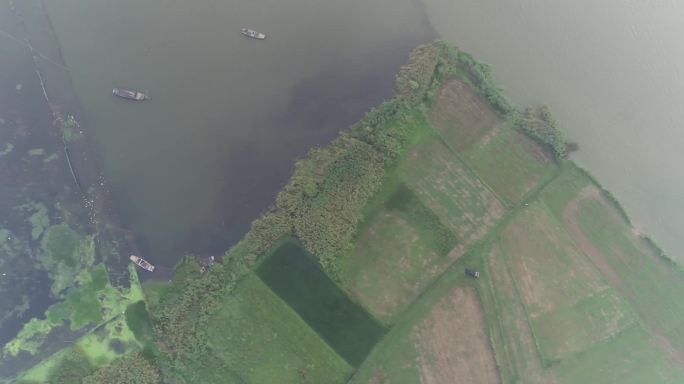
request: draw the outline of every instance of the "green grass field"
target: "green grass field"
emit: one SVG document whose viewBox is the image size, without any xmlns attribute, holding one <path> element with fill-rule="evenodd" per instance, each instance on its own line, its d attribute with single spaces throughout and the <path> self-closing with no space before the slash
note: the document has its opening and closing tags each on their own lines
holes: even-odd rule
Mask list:
<svg viewBox="0 0 684 384">
<path fill-rule="evenodd" d="M 241 282 L 237 289 L 226 297 L 219 310 L 211 319 L 208 330 L 212 355 L 221 365 L 198 376 L 214 383 L 308 383 L 343 382 L 352 372 L 352 367 L 341 357 L 284 302 L 274 293 L 256 275 L 250 275 Z"/>
<path fill-rule="evenodd" d="M 463 156 L 465 160 L 477 173 L 507 204 L 512 205 L 517 203 L 536 186 L 554 175 L 557 166 L 549 156 L 529 139 L 509 127 L 504 126 L 491 132 L 489 136 L 479 142 L 472 148 L 464 152 Z"/>
</svg>

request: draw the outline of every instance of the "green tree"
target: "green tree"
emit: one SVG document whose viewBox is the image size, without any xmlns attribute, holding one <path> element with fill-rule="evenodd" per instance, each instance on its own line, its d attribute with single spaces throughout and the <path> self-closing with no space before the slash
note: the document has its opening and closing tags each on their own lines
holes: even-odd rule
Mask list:
<svg viewBox="0 0 684 384">
<path fill-rule="evenodd" d="M 99 369 L 92 374 L 84 378 L 82 384 L 157 384 L 161 382 L 160 374 L 156 367 L 145 358 L 138 352 L 126 355 L 116 360 L 110 364 Z"/>
</svg>

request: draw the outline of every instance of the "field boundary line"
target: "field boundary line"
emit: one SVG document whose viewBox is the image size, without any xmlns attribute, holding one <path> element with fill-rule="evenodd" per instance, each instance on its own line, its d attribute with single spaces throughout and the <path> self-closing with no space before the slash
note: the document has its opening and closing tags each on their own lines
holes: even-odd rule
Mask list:
<svg viewBox="0 0 684 384">
<path fill-rule="evenodd" d="M 491 277 L 491 268 L 490 263 L 491 257 L 491 253 L 483 255 L 484 267 L 487 274 L 485 277 L 487 282 L 486 287 L 475 286 L 478 294 L 483 311 L 485 313 L 484 320 L 488 330 L 496 332 L 501 340 L 501 348 L 507 364 L 510 368 L 508 369 L 513 376 L 511 379 L 520 377 L 509 350 L 506 346 L 506 339 L 503 327 L 501 316 L 502 311 L 500 302 L 497 297 L 494 287 L 494 283 Z M 490 347 L 492 350 L 499 375 L 500 382 L 504 384 L 508 382 L 504 377 L 503 370 L 503 366 L 497 358 L 497 351 L 494 340 L 490 332 L 487 333 L 490 341 Z M 492 303 L 494 319 L 490 319 L 486 314 L 486 310 L 482 298 L 485 295 L 479 290 L 486 290 Z M 491 250 L 490 248 L 483 251 Z"/>
<path fill-rule="evenodd" d="M 526 304 L 521 299 L 520 301 L 521 305 L 527 321 L 530 332 L 534 340 L 535 347 L 540 364 L 543 370 L 546 370 L 547 366 L 546 362 L 543 356 L 538 338 L 535 332 Z M 500 248 L 503 256 L 502 258 L 508 272 L 511 278 L 515 291 L 516 297 L 521 298 L 521 292 L 516 275 L 512 270 L 509 259 L 510 257 L 503 246 Z"/>
</svg>

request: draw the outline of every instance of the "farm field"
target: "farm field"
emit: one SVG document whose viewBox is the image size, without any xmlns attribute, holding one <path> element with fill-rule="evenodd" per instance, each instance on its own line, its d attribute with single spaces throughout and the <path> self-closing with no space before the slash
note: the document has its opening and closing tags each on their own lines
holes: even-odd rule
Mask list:
<svg viewBox="0 0 684 384">
<path fill-rule="evenodd" d="M 551 177 L 557 165 L 549 154 L 524 135 L 514 130 L 511 122 L 497 115 L 487 103 L 467 84 L 462 79 L 456 78 L 445 83 L 437 94 L 436 102 L 429 114 L 430 121 L 449 147 L 450 145 L 478 175 L 507 204 L 512 205 L 518 202 L 539 183 Z"/>
<path fill-rule="evenodd" d="M 285 383 L 312 382 L 342 382 L 352 373 L 352 367 L 341 357 L 285 303 L 274 293 L 256 275 L 251 275 L 242 281 L 235 291 L 229 294 L 209 323 L 210 348 L 217 362 L 213 369 L 198 375 L 208 382 L 225 383 L 239 382 L 258 383 L 278 382 Z"/>
<path fill-rule="evenodd" d="M 672 383 L 684 381 L 684 310 L 681 298 L 684 293 L 683 271 L 631 226 L 629 219 L 610 194 L 602 189 L 588 174 L 570 162 L 557 163 L 542 148 L 485 109 L 475 93 L 460 81 L 445 84 L 428 118 L 452 152 L 441 150 L 438 144 L 427 139 L 406 154 L 389 184 L 396 195 L 407 189 L 458 239 L 440 271 L 429 260 L 439 257 L 439 243 L 422 232 L 415 216 L 400 214 L 391 203 L 366 221 L 351 257 L 356 284 L 350 290 L 371 312 L 403 298 L 403 308 L 391 316 L 393 327 L 354 376 L 354 383 L 428 383 L 451 382 L 439 372 L 466 378 L 463 382 L 544 383 Z M 481 351 L 486 349 L 492 357 L 495 375 L 472 377 L 460 364 L 488 373 Z M 483 277 L 475 281 L 463 278 L 463 267 L 479 266 Z M 465 225 L 457 220 L 469 221 L 470 228 L 481 228 L 482 232 L 464 243 Z M 450 295 L 460 313 L 449 314 L 447 302 Z M 410 285 L 423 277 L 432 282 L 427 285 Z M 481 329 L 485 348 L 474 339 Z M 469 104 L 449 109 L 447 102 Z M 459 351 L 470 351 L 468 356 L 459 356 Z"/>
<path fill-rule="evenodd" d="M 481 383 L 500 383 L 493 352 L 489 343 L 483 319 L 483 314 L 475 287 L 460 273 L 448 273 L 433 286 L 426 294 L 404 313 L 392 330 L 378 345 L 353 378 L 352 383 L 446 383 L 458 376 L 464 382 Z"/>
<path fill-rule="evenodd" d="M 504 213 L 505 207 L 490 190 L 461 161 L 453 152 L 436 137 L 430 135 L 414 147 L 399 164 L 393 175 L 393 180 L 387 182 L 389 191 L 382 192 L 387 196 L 381 208 L 367 218 L 353 251 L 342 260 L 342 284 L 372 313 L 385 322 L 389 322 L 453 262 L 464 254 L 467 248 L 482 238 Z"/>
</svg>

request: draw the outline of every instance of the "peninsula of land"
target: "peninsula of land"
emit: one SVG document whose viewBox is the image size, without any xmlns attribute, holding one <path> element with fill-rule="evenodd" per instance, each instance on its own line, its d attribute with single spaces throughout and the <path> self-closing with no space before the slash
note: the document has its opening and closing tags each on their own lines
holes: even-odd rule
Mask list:
<svg viewBox="0 0 684 384">
<path fill-rule="evenodd" d="M 615 198 L 566 156 L 576 146 L 566 143 L 549 110 L 541 105 L 520 110 L 512 105 L 493 81 L 489 68 L 462 51 L 439 41 L 418 47 L 396 77 L 396 96 L 368 113 L 366 117 L 323 148 L 314 149 L 295 165 L 293 176 L 267 212 L 253 223 L 251 231 L 219 260 L 207 268 L 189 256 L 178 264 L 172 282 L 144 282 L 141 301 L 126 301 L 124 334 L 130 336 L 124 349 L 111 342 L 91 348 L 79 342 L 65 348 L 42 365 L 21 374 L 18 383 L 101 382 L 180 383 L 444 383 L 455 377 L 471 383 L 587 383 L 684 382 L 684 273 L 649 238 L 637 233 Z"/>
</svg>

